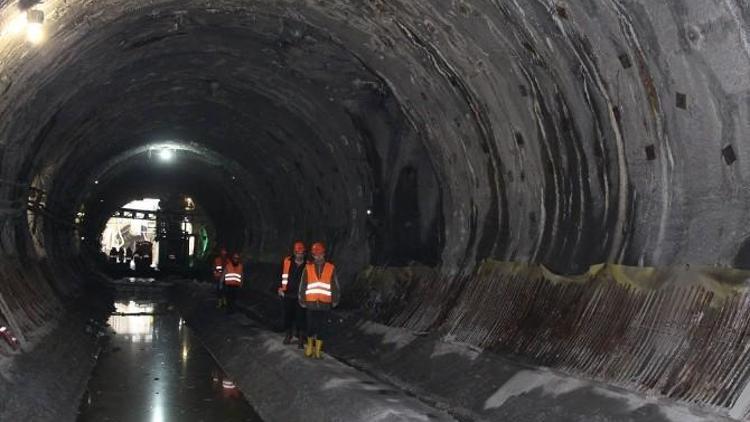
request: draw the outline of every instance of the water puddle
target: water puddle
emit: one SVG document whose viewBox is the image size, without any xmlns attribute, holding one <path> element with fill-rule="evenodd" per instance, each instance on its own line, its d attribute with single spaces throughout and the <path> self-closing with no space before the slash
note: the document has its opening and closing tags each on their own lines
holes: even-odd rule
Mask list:
<svg viewBox="0 0 750 422">
<path fill-rule="evenodd" d="M 152 298 L 144 300 L 131 298 L 115 302 L 115 311 L 109 318 L 110 338 L 103 349 L 84 398 L 78 422 L 99 421 L 155 422 L 220 421 L 256 422 L 261 420 L 232 381 L 223 372 L 171 305 L 165 301 Z"/>
</svg>

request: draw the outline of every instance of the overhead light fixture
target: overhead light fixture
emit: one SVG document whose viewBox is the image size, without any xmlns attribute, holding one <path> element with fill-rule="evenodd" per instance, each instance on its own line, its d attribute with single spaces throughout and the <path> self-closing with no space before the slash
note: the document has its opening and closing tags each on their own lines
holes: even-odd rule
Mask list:
<svg viewBox="0 0 750 422">
<path fill-rule="evenodd" d="M 159 150 L 158 155 L 160 160 L 166 162 L 171 161 L 174 157 L 174 150 L 170 148 L 163 148 Z"/>
<path fill-rule="evenodd" d="M 27 22 L 30 24 L 43 24 L 45 16 L 43 11 L 41 10 L 35 9 L 31 9 L 26 11 Z"/>
<path fill-rule="evenodd" d="M 44 39 L 44 30 L 43 25 L 45 16 L 43 11 L 36 9 L 31 9 L 26 12 L 27 29 L 26 27 L 27 40 L 33 44 L 40 44 Z"/>
<path fill-rule="evenodd" d="M 28 41 L 33 44 L 38 44 L 44 41 L 45 33 L 43 25 L 45 20 L 45 15 L 43 11 L 39 9 L 31 9 L 21 12 L 3 24 L 0 35 L 5 36 L 17 36 L 25 32 Z"/>
</svg>

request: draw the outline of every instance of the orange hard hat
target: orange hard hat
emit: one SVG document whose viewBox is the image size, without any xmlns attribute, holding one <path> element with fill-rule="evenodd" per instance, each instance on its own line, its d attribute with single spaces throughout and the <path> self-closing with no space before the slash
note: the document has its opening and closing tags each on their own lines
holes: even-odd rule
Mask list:
<svg viewBox="0 0 750 422">
<path fill-rule="evenodd" d="M 301 241 L 298 241 L 294 243 L 293 249 L 294 253 L 304 253 L 306 250 L 305 244 Z"/>
<path fill-rule="evenodd" d="M 312 254 L 315 255 L 320 255 L 324 254 L 326 250 L 324 244 L 320 242 L 317 242 L 312 245 L 311 250 Z"/>
</svg>

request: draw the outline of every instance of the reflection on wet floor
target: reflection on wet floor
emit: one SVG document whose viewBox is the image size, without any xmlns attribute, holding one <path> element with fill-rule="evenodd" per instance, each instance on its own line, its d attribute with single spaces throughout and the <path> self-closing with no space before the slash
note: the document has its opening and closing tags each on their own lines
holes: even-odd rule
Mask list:
<svg viewBox="0 0 750 422">
<path fill-rule="evenodd" d="M 168 422 L 177 421 L 261 421 L 252 408 L 195 337 L 179 315 L 165 302 L 126 300 L 115 303 L 115 311 L 108 322 L 113 332 L 111 340 L 102 353 L 88 386 L 88 393 L 82 405 L 78 421 Z"/>
</svg>

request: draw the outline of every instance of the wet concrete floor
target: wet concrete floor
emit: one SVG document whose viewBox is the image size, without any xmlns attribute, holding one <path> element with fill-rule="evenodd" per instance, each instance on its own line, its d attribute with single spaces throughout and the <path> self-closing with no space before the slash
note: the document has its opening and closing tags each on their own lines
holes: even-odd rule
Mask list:
<svg viewBox="0 0 750 422">
<path fill-rule="evenodd" d="M 120 299 L 115 304 L 115 310 L 108 322 L 112 331 L 110 340 L 102 352 L 89 384 L 78 418 L 79 422 L 98 421 L 139 422 L 262 421 L 240 392 L 230 381 L 173 308 L 166 301 L 152 298 L 148 299 Z"/>
</svg>

